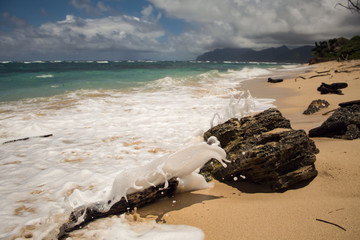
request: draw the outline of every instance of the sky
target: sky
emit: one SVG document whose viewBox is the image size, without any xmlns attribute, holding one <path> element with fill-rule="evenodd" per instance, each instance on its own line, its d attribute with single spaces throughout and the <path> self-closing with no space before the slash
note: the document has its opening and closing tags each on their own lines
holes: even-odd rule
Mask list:
<svg viewBox="0 0 360 240">
<path fill-rule="evenodd" d="M 321 41 L 336 37 L 351 37 L 360 34 L 360 14 L 355 13 L 341 7 L 336 3 L 346 3 L 346 0 L 184 0 L 0 0 L 0 60 L 22 61 L 47 60 L 141 60 L 145 59 L 158 60 L 192 60 L 202 53 L 218 48 L 252 48 L 257 50 L 285 45 L 291 48 L 304 45 L 313 45 L 317 41 Z"/>
</svg>

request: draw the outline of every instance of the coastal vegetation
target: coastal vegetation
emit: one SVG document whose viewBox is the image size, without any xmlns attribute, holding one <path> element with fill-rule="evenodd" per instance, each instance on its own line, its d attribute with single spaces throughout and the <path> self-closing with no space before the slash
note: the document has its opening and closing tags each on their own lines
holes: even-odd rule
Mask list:
<svg viewBox="0 0 360 240">
<path fill-rule="evenodd" d="M 360 59 L 360 36 L 355 36 L 350 39 L 344 38 L 343 37 L 331 39 L 324 41 L 316 42 L 315 47 L 312 52 L 315 58 L 310 63 L 322 62 L 332 60 L 339 60 L 337 61 L 346 60 L 351 60 Z"/>
</svg>

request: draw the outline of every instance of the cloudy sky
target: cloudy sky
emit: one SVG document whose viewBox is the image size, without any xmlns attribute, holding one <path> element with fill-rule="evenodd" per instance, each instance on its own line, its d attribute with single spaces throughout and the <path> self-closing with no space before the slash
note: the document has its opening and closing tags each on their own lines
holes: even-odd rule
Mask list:
<svg viewBox="0 0 360 240">
<path fill-rule="evenodd" d="M 340 36 L 349 37 L 360 34 L 360 15 L 335 5 L 339 2 L 344 4 L 345 0 L 158 0 L 0 0 L 0 60 L 134 60 L 143 59 L 166 60 L 190 60 L 206 51 L 227 47 L 242 47 L 260 49 L 285 45 L 292 47 L 311 44 L 318 41 Z"/>
</svg>

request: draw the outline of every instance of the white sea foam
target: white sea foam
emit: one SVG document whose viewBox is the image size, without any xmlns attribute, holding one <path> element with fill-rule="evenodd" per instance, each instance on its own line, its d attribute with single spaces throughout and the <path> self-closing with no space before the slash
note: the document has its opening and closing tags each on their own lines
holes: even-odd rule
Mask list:
<svg viewBox="0 0 360 240">
<path fill-rule="evenodd" d="M 55 76 L 51 74 L 44 74 L 36 76 L 36 78 L 52 78 Z"/>
<path fill-rule="evenodd" d="M 0 204 L 2 211 L 0 218 L 0 238 L 5 238 L 17 233 L 26 226 L 32 232 L 34 239 L 40 239 L 47 232 L 54 232 L 68 215 L 72 207 L 96 201 L 110 195 L 115 178 L 123 178 L 118 173 L 136 168 L 143 173 L 150 173 L 148 166 L 161 165 L 165 158 L 180 161 L 177 154 L 185 147 L 201 163 L 207 157 L 195 156 L 195 150 L 213 148 L 215 147 L 199 142 L 203 132 L 210 127 L 209 122 L 216 113 L 222 114 L 231 104 L 241 106 L 241 99 L 238 104 L 236 98 L 230 101 L 231 96 L 239 96 L 242 92 L 237 88 L 244 79 L 250 76 L 254 77 L 264 73 L 257 69 L 256 75 L 248 69 L 241 71 L 231 71 L 224 73 L 213 71 L 190 79 L 178 78 L 165 78 L 139 88 L 124 91 L 114 90 L 80 90 L 53 97 L 18 101 L 0 104 L 0 143 L 20 138 L 52 134 L 53 136 L 46 138 L 31 138 L 25 141 L 19 141 L 0 145 L 0 193 L 2 200 Z M 183 191 L 187 188 L 201 188 L 202 181 L 194 171 L 195 165 L 182 176 Z M 252 111 L 258 111 L 272 106 L 272 100 L 253 98 Z M 172 164 L 167 168 L 162 168 L 166 178 L 177 175 L 183 169 L 174 169 Z M 109 230 L 104 229 L 98 232 L 104 235 Z M 155 232 L 147 234 L 155 234 L 162 227 L 155 227 Z M 125 195 L 123 192 L 114 194 L 118 197 Z M 233 108 L 233 114 L 242 109 Z M 133 234 L 125 231 L 120 234 Z"/>
<path fill-rule="evenodd" d="M 71 239 L 75 240 L 80 239 L 101 239 L 124 240 L 122 239 L 131 240 L 166 240 L 170 239 L 175 240 L 182 240 L 186 239 L 193 240 L 200 240 L 204 239 L 204 233 L 199 229 L 194 227 L 181 225 L 176 225 L 158 224 L 154 221 L 138 222 L 135 224 L 127 221 L 124 215 L 119 216 L 121 217 L 114 217 L 103 219 L 91 224 L 84 229 L 76 232 L 76 233 L 71 235 Z"/>
</svg>

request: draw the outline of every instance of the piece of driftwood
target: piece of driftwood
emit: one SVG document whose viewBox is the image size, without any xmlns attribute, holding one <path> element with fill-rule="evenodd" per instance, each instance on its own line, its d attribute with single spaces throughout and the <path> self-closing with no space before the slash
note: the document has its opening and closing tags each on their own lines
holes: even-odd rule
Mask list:
<svg viewBox="0 0 360 240">
<path fill-rule="evenodd" d="M 53 134 L 47 134 L 45 135 L 36 136 L 32 137 L 29 137 L 18 139 L 7 141 L 2 144 L 6 144 L 15 142 L 20 141 L 24 141 L 28 140 L 32 138 L 45 138 L 53 136 Z"/>
<path fill-rule="evenodd" d="M 333 225 L 345 231 L 347 230 L 343 227 L 337 224 L 324 220 L 320 219 L 316 219 L 316 221 L 318 221 Z"/>
<path fill-rule="evenodd" d="M 127 195 L 127 201 L 123 198 L 119 201 L 114 204 L 109 210 L 105 212 L 100 210 L 107 203 L 99 202 L 84 206 L 81 206 L 73 210 L 73 211 L 70 215 L 68 222 L 62 225 L 59 232 L 58 237 L 60 239 L 64 239 L 68 233 L 72 231 L 80 228 L 93 221 L 97 219 L 115 215 L 120 215 L 124 213 L 129 212 L 135 208 L 138 208 L 162 198 L 167 197 L 173 196 L 177 188 L 178 184 L 178 180 L 175 177 L 168 180 L 168 187 L 164 188 L 165 183 L 160 184 L 154 187 L 150 187 L 146 189 L 141 192 L 138 192 Z"/>
<path fill-rule="evenodd" d="M 317 77 L 328 76 L 332 74 L 328 73 L 326 74 L 321 74 L 310 76 L 309 79 L 311 79 Z"/>
<path fill-rule="evenodd" d="M 317 71 L 315 72 L 319 74 L 330 73 L 330 70 L 325 70 L 327 71 Z"/>
<path fill-rule="evenodd" d="M 347 70 L 335 70 L 335 73 L 351 73 L 351 71 Z"/>
<path fill-rule="evenodd" d="M 333 109 L 333 110 L 328 111 L 322 114 L 323 115 L 325 116 L 326 115 L 330 113 L 335 111 L 337 109 Z"/>
<path fill-rule="evenodd" d="M 299 80 L 299 78 L 305 80 L 306 78 L 302 76 L 299 76 L 295 78 L 295 80 L 296 82 L 298 78 Z"/>
<path fill-rule="evenodd" d="M 340 103 L 339 104 L 340 107 L 345 107 L 355 105 L 353 104 L 360 105 L 360 100 L 353 100 L 355 101 L 351 101 Z"/>
</svg>

